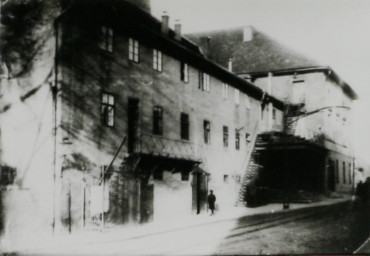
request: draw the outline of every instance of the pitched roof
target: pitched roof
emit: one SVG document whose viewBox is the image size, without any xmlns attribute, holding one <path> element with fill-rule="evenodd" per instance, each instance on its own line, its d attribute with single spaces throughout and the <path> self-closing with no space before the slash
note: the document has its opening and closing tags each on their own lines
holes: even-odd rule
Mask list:
<svg viewBox="0 0 370 256">
<path fill-rule="evenodd" d="M 227 68 L 229 58 L 233 58 L 233 73 L 243 73 L 258 72 L 306 67 L 311 66 L 320 66 L 317 62 L 301 55 L 278 42 L 261 32 L 250 26 L 231 29 L 189 34 L 186 35 L 189 39 L 201 46 L 205 55 L 210 59 Z M 244 33 L 250 36 L 249 40 L 244 41 Z M 209 38 L 209 44 L 207 48 L 207 40 L 204 38 Z"/>
<path fill-rule="evenodd" d="M 250 96 L 260 100 L 262 96 L 266 96 L 262 89 L 229 71 L 216 63 L 208 59 L 202 54 L 198 45 L 184 37 L 179 40 L 175 38 L 175 32 L 170 28 L 167 33 L 161 32 L 161 22 L 154 18 L 148 13 L 125 1 L 117 0 L 110 0 L 108 4 L 100 0 L 76 0 L 68 11 L 63 13 L 56 22 L 63 19 L 74 20 L 78 22 L 92 24 L 89 22 L 102 22 L 110 26 L 115 30 L 130 34 L 142 43 L 156 48 L 173 57 L 186 62 L 190 65 L 217 78 L 246 93 Z M 279 109 L 284 108 L 284 103 L 275 97 L 268 95 L 269 100 Z"/>
<path fill-rule="evenodd" d="M 329 67 L 308 58 L 292 50 L 252 27 L 248 26 L 226 30 L 221 30 L 189 34 L 186 35 L 190 40 L 198 44 L 206 57 L 222 66 L 227 67 L 229 58 L 232 58 L 233 72 L 237 74 L 248 74 L 255 78 L 265 76 L 267 72 L 271 72 L 275 75 L 282 75 L 290 73 L 295 73 L 323 72 L 336 82 L 351 99 L 357 99 L 358 97 L 352 88 L 344 81 Z"/>
</svg>

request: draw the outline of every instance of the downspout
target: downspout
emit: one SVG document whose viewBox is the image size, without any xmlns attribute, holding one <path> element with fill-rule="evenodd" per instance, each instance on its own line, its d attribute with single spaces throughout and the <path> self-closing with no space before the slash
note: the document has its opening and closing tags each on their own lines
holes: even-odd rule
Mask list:
<svg viewBox="0 0 370 256">
<path fill-rule="evenodd" d="M 53 172 L 53 184 L 54 182 L 53 191 L 53 212 L 52 229 L 53 235 L 55 235 L 56 227 L 56 218 L 57 210 L 56 212 L 57 204 L 57 171 L 58 173 L 57 164 L 57 145 L 58 123 L 58 78 L 59 80 L 58 74 L 59 56 L 58 52 L 60 45 L 60 40 L 59 21 L 72 6 L 74 1 L 72 0 L 68 6 L 62 10 L 60 14 L 55 18 L 53 26 L 54 30 L 55 41 L 54 64 L 54 83 L 51 87 L 53 100 L 53 111 L 54 109 L 53 117 L 53 121 L 54 125 L 53 130 L 54 141 Z"/>
<path fill-rule="evenodd" d="M 54 127 L 53 128 L 54 144 L 54 148 L 53 171 L 53 185 L 54 183 L 53 190 L 53 221 L 52 223 L 53 235 L 55 235 L 56 217 L 56 189 L 57 171 L 56 167 L 57 157 L 57 99 L 58 87 L 57 89 L 58 83 L 58 47 L 59 35 L 57 19 L 56 19 L 54 23 L 55 46 L 54 65 L 54 85 L 52 85 L 51 90 L 52 88 L 53 105 L 54 109 L 53 118 Z"/>
</svg>

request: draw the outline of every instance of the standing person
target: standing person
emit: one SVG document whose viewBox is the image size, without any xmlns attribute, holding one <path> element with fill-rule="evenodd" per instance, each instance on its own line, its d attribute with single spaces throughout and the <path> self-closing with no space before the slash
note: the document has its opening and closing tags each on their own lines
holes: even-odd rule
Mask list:
<svg viewBox="0 0 370 256">
<path fill-rule="evenodd" d="M 210 196 L 209 194 L 207 198 L 208 202 L 209 208 L 211 211 L 211 215 L 214 215 L 215 205 L 216 197 L 213 193 L 213 190 L 210 190 Z"/>
</svg>

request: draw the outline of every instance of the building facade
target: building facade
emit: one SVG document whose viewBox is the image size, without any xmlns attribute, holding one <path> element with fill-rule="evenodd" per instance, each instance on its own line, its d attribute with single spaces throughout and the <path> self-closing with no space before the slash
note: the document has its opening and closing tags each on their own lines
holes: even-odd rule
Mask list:
<svg viewBox="0 0 370 256">
<path fill-rule="evenodd" d="M 352 103 L 357 97 L 356 93 L 330 68 L 293 51 L 252 27 L 242 27 L 233 29 L 205 32 L 187 35 L 192 41 L 199 44 L 208 58 L 225 67 L 232 66 L 234 73 L 247 80 L 252 82 L 273 96 L 285 102 L 288 106 L 285 112 L 286 118 L 283 135 L 273 134 L 265 135 L 259 148 L 260 154 L 261 175 L 257 187 L 267 187 L 279 190 L 290 190 L 293 198 L 297 191 L 304 190 L 329 194 L 333 192 L 349 192 L 353 190 L 354 160 L 352 141 Z M 283 176 L 278 170 L 287 170 Z M 301 152 L 301 148 L 307 148 Z"/>
<path fill-rule="evenodd" d="M 206 196 L 211 188 L 217 195 L 217 209 L 223 210 L 236 205 L 258 134 L 262 131 L 283 132 L 285 104 L 260 88 L 205 58 L 198 46 L 181 36 L 181 25 L 176 23 L 174 31 L 168 27 L 168 16 L 163 16 L 161 23 L 149 15 L 144 0 L 143 10 L 125 1 L 78 1 L 58 3 L 31 1 L 32 5 L 9 5 L 2 8 L 9 44 L 3 47 L 3 74 L 1 82 L 1 156 L 2 172 L 14 176 L 11 184 L 3 184 L 2 205 L 4 212 L 1 246 L 6 249 L 24 246 L 53 232 L 59 234 L 102 228 L 113 225 L 128 223 L 144 223 L 150 221 L 165 221 L 187 215 L 206 212 Z M 15 35 L 10 32 L 20 21 L 11 19 L 25 8 L 31 11 L 30 17 L 33 22 L 23 34 Z M 28 42 L 34 51 L 26 60 L 21 57 L 25 45 L 10 44 L 26 37 L 28 32 L 35 36 Z"/>
</svg>

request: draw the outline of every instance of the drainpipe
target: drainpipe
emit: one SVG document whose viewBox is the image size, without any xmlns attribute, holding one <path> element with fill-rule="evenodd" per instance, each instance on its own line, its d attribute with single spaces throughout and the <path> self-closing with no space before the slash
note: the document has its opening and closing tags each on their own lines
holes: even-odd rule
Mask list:
<svg viewBox="0 0 370 256">
<path fill-rule="evenodd" d="M 54 83 L 51 88 L 52 92 L 53 102 L 54 113 L 53 114 L 53 125 L 54 123 L 53 131 L 54 141 L 53 168 L 53 214 L 52 227 L 53 235 L 55 235 L 56 223 L 56 197 L 57 171 L 57 125 L 57 101 L 58 95 L 57 97 L 58 91 L 57 87 L 58 83 L 58 58 L 57 53 L 59 45 L 59 37 L 58 24 L 55 19 L 54 28 L 55 42 L 54 65 Z"/>
</svg>

